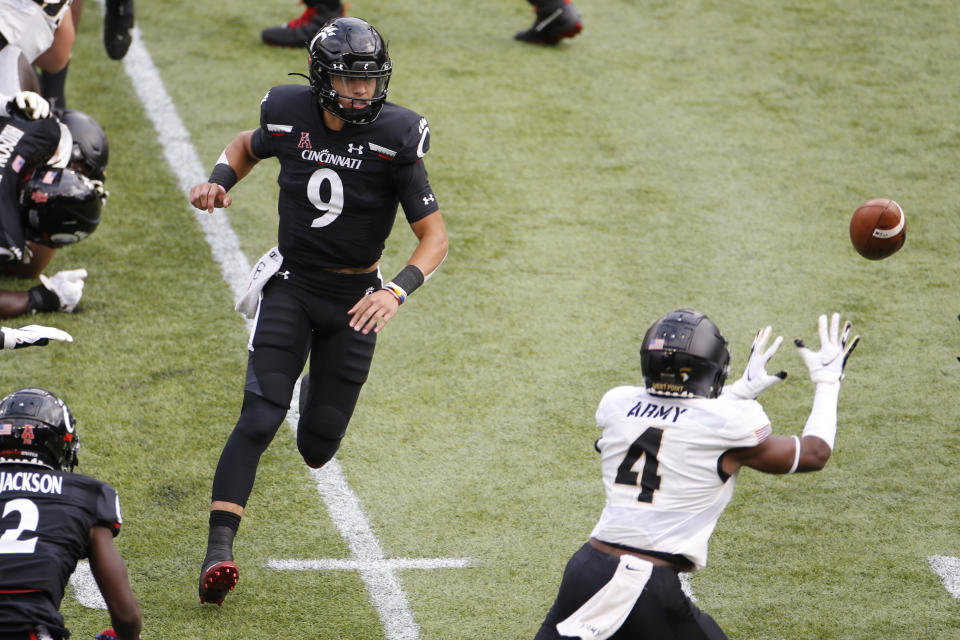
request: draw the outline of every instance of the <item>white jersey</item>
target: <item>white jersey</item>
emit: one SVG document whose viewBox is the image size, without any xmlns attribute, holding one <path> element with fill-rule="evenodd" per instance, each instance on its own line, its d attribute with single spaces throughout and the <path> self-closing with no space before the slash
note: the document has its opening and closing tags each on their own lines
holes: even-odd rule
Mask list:
<svg viewBox="0 0 960 640">
<path fill-rule="evenodd" d="M 32 0 L 0 0 L 0 32 L 6 39 L 9 44 L 19 47 L 29 62 L 33 63 L 37 57 L 49 48 L 53 42 L 54 33 L 59 26 L 71 1 L 62 2 L 54 6 L 55 15 L 50 15 L 38 4 Z"/>
<path fill-rule="evenodd" d="M 706 565 L 708 541 L 723 510 L 732 498 L 737 474 L 727 477 L 720 469 L 720 457 L 729 449 L 756 446 L 770 436 L 770 422 L 761 405 L 755 400 L 745 400 L 729 394 L 713 399 L 663 397 L 649 394 L 644 387 L 622 386 L 606 392 L 596 412 L 597 426 L 604 431 L 597 444 L 601 454 L 602 473 L 607 498 L 605 507 L 591 536 L 605 542 L 644 550 L 683 555 L 699 570 Z"/>
</svg>

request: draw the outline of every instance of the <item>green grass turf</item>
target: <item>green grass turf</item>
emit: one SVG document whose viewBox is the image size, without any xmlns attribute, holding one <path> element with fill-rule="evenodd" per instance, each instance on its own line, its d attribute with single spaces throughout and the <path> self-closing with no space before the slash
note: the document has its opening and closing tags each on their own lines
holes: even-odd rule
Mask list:
<svg viewBox="0 0 960 640">
<path fill-rule="evenodd" d="M 451 257 L 381 335 L 373 369 L 338 457 L 388 556 L 474 558 L 473 568 L 399 573 L 423 639 L 532 637 L 555 594 L 564 563 L 586 536 L 603 506 L 592 414 L 604 390 L 639 380 L 638 344 L 647 325 L 669 310 L 690 305 L 709 314 L 729 337 L 737 377 L 756 329 L 769 323 L 788 340 L 774 361 L 792 374 L 763 401 L 778 434 L 800 432 L 813 390 L 789 340 L 800 335 L 815 343 L 817 314 L 839 310 L 862 336 L 841 395 L 838 449 L 824 473 L 784 479 L 747 471 L 712 540 L 709 566 L 692 580 L 699 603 L 735 638 L 960 638 L 960 609 L 926 564 L 929 554 L 960 555 L 957 390 L 960 352 L 955 169 L 960 159 L 958 16 L 950 2 L 656 2 L 577 0 L 586 29 L 555 48 L 530 47 L 511 40 L 532 18 L 523 1 L 354 1 L 351 13 L 371 20 L 389 38 L 395 66 L 390 98 L 429 117 L 433 137 L 426 163 L 450 232 Z M 222 609 L 197 605 L 195 583 L 204 543 L 209 485 L 220 449 L 239 411 L 247 332 L 121 65 L 103 53 L 96 4 L 88 0 L 68 80 L 69 104 L 94 115 L 110 135 L 109 200 L 101 228 L 90 240 L 58 253 L 50 271 L 84 266 L 91 271 L 80 312 L 32 318 L 71 331 L 77 343 L 8 354 L 0 389 L 40 383 L 63 395 L 81 420 L 81 470 L 111 482 L 122 494 L 126 522 L 118 541 L 146 619 L 144 638 L 384 638 L 375 610 L 356 572 L 274 572 L 261 566 L 269 557 L 346 558 L 350 553 L 321 504 L 285 426 L 265 456 L 235 550 L 244 576 Z M 137 2 L 138 27 L 206 167 L 238 130 L 256 127 L 261 95 L 305 68 L 304 52 L 260 46 L 259 31 L 300 11 L 292 2 Z M 849 217 L 860 202 L 879 196 L 896 198 L 908 216 L 907 245 L 888 261 L 868 262 L 855 254 L 846 235 Z M 276 166 L 271 160 L 236 187 L 229 217 L 250 260 L 275 243 Z M 105 612 L 82 609 L 69 594 L 62 607 L 76 638 L 87 638 L 108 625 Z M 401 219 L 383 258 L 387 276 L 404 264 L 415 241 Z"/>
</svg>

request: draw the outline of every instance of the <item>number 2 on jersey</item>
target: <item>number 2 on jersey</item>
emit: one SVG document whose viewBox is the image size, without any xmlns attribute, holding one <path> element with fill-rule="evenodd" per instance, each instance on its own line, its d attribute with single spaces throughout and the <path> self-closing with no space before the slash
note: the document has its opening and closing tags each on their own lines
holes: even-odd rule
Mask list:
<svg viewBox="0 0 960 640">
<path fill-rule="evenodd" d="M 343 184 L 338 174 L 330 168 L 322 168 L 316 170 L 311 176 L 307 186 L 307 196 L 313 206 L 324 213 L 312 221 L 311 228 L 324 227 L 332 223 L 343 212 L 344 198 Z M 324 200 L 322 196 L 322 187 L 325 182 L 329 183 L 330 196 L 328 200 Z"/>
<path fill-rule="evenodd" d="M 652 503 L 654 494 L 660 487 L 662 477 L 657 474 L 659 467 L 658 456 L 662 441 L 663 429 L 649 426 L 630 446 L 626 455 L 618 468 L 615 483 L 632 486 L 640 486 L 641 490 L 638 496 L 638 502 Z M 640 457 L 644 457 L 642 474 L 633 470 Z"/>
<path fill-rule="evenodd" d="M 28 499 L 13 499 L 5 504 L 2 514 L 3 519 L 13 512 L 19 513 L 20 519 L 18 527 L 4 530 L 0 538 L 0 554 L 26 554 L 34 552 L 39 537 L 36 536 L 20 539 L 22 532 L 36 532 L 39 521 L 39 511 L 35 503 Z"/>
</svg>

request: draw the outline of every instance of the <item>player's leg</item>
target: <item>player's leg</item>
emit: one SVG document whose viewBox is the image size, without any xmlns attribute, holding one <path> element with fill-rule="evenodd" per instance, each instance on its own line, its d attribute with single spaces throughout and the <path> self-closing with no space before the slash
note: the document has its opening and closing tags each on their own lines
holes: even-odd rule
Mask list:
<svg viewBox="0 0 960 640">
<path fill-rule="evenodd" d="M 19 89 L 40 93 L 39 79 L 36 72 L 33 67 L 22 53 L 17 55 L 17 73 Z M 0 87 L 3 87 L 3 76 L 7 72 L 4 65 L 0 62 Z M 0 88 L 0 93 L 7 95 L 11 95 L 17 91 L 6 91 Z M 13 53 L 15 51 L 12 47 L 9 52 Z"/>
<path fill-rule="evenodd" d="M 106 52 L 111 59 L 120 60 L 125 56 L 132 42 L 132 29 L 134 25 L 134 5 L 133 0 L 106 0 L 105 5 L 103 31 L 103 39 Z"/>
<path fill-rule="evenodd" d="M 65 89 L 69 65 L 69 59 L 60 70 L 53 70 L 41 68 L 40 79 L 40 93 L 50 103 L 51 109 L 58 113 L 62 112 L 66 107 Z M 74 0 L 71 4 L 69 12 L 74 31 L 74 40 L 79 27 L 79 20 L 82 13 L 82 0 Z M 57 38 L 64 38 L 59 28 L 53 45 L 57 46 Z M 72 42 L 69 49 L 72 53 Z"/>
<path fill-rule="evenodd" d="M 281 279 L 275 279 L 265 287 L 256 326 L 251 340 L 252 350 L 249 356 L 244 401 L 239 418 L 222 452 L 214 478 L 207 550 L 202 566 L 199 590 L 201 601 L 220 604 L 227 593 L 236 584 L 238 573 L 232 557 L 232 545 L 246 503 L 252 490 L 260 457 L 272 440 L 287 413 L 296 379 L 303 368 L 310 342 L 311 332 L 308 317 L 298 302 L 296 291 Z"/>
<path fill-rule="evenodd" d="M 55 72 L 63 69 L 69 60 L 76 34 L 71 13 L 67 11 L 55 33 L 53 43 L 49 48 L 38 56 L 34 62 L 43 72 Z"/>
<path fill-rule="evenodd" d="M 570 559 L 566 565 L 556 599 L 546 616 L 534 640 L 560 640 L 562 637 L 556 629 L 557 624 L 566 619 L 591 598 L 613 577 L 619 562 L 618 558 L 602 553 L 585 543 Z"/>
<path fill-rule="evenodd" d="M 29 253 L 29 261 L 11 263 L 7 263 L 3 268 L 3 273 L 16 277 L 26 279 L 36 279 L 42 273 L 52 260 L 58 249 L 53 248 L 30 241 L 28 241 L 27 245 Z"/>
<path fill-rule="evenodd" d="M 349 5 L 338 0 L 303 0 L 306 9 L 299 17 L 281 25 L 267 28 L 262 31 L 262 38 L 265 43 L 276 46 L 299 47 L 305 47 L 321 27 L 328 19 L 345 15 Z"/>
<path fill-rule="evenodd" d="M 581 15 L 570 0 L 527 0 L 535 7 L 536 15 L 533 25 L 529 29 L 519 32 L 514 36 L 518 40 L 534 44 L 555 44 L 565 37 L 571 38 L 577 35 L 582 29 Z"/>
<path fill-rule="evenodd" d="M 628 640 L 636 637 L 653 638 L 668 638 L 672 640 L 728 640 L 726 635 L 712 617 L 700 610 L 683 592 L 676 570 L 664 567 L 655 567 L 645 589 L 631 613 L 619 631 L 612 638 L 618 640 Z"/>
<path fill-rule="evenodd" d="M 376 341 L 376 333 L 362 334 L 346 326 L 346 307 L 334 312 L 342 317 L 343 326 L 331 331 L 316 334 L 311 351 L 310 373 L 301 383 L 301 413 L 297 433 L 297 446 L 307 465 L 316 468 L 321 467 L 331 459 L 337 451 L 355 407 L 362 387 L 367 378 L 372 360 Z"/>
</svg>

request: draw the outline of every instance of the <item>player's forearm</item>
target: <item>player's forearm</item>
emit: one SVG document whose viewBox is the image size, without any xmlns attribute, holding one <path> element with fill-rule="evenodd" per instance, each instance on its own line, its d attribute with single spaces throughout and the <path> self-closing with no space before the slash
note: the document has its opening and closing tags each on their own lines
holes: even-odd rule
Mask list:
<svg viewBox="0 0 960 640">
<path fill-rule="evenodd" d="M 825 442 L 832 451 L 834 444 L 837 427 L 838 399 L 840 388 L 840 381 L 830 383 L 817 383 L 815 394 L 810 414 L 803 429 L 803 437 L 816 436 Z"/>
<path fill-rule="evenodd" d="M 115 618 L 111 617 L 113 628 L 119 640 L 140 640 L 140 636 L 142 628 L 142 624 L 138 611 L 138 616 L 136 620 L 127 622 L 120 621 Z"/>
<path fill-rule="evenodd" d="M 448 237 L 441 217 L 438 211 L 423 220 L 413 224 L 413 228 L 418 237 L 419 242 L 408 263 L 418 267 L 423 274 L 425 278 L 429 278 L 445 260 L 448 252 Z"/>
<path fill-rule="evenodd" d="M 229 143 L 219 157 L 208 179 L 208 183 L 216 184 L 222 186 L 224 193 L 228 192 L 237 182 L 246 176 L 260 160 L 253 154 L 251 144 L 252 130 L 239 133 L 234 140 Z"/>
<path fill-rule="evenodd" d="M 236 173 L 238 180 L 243 179 L 253 168 L 260 160 L 252 153 L 251 142 L 253 131 L 244 131 L 237 135 L 235 139 L 227 146 L 224 152 L 230 165 Z"/>
</svg>

